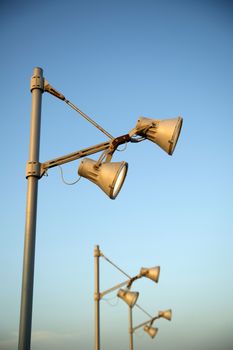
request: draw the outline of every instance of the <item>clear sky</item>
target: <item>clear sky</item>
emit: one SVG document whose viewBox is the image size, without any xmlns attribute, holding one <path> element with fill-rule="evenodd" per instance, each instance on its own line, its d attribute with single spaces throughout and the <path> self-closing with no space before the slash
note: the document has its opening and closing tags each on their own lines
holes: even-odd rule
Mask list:
<svg viewBox="0 0 233 350">
<path fill-rule="evenodd" d="M 135 349 L 180 350 L 231 350 L 233 346 L 233 236 L 232 209 L 233 187 L 232 183 L 233 113 L 233 1 L 170 1 L 166 0 L 70 1 L 22 1 L 4 0 L 0 4 L 1 73 L 1 170 L 0 293 L 0 350 L 13 350 L 17 348 L 21 286 L 26 192 L 25 166 L 28 155 L 31 104 L 30 81 L 34 66 L 42 67 L 47 80 L 70 100 L 115 136 L 126 133 L 134 127 L 139 116 L 161 119 L 182 115 L 184 119 L 183 129 L 174 154 L 170 157 L 153 143 L 146 141 L 139 144 L 129 144 L 125 152 L 116 152 L 113 160 L 129 162 L 128 175 L 121 192 L 115 201 L 110 200 L 98 187 L 83 179 L 75 186 L 67 186 L 62 182 L 58 168 L 50 169 L 48 176 L 40 179 L 38 210 L 32 334 L 32 350 L 92 349 L 94 340 L 93 265 L 93 248 L 98 243 L 105 255 L 131 275 L 137 274 L 141 266 L 161 266 L 160 280 L 158 286 L 147 280 L 139 280 L 132 288 L 140 292 L 139 304 L 153 315 L 159 310 L 170 308 L 174 311 L 172 323 L 161 319 L 157 324 L 160 331 L 153 341 L 141 329 L 135 333 Z M 105 141 L 106 137 L 61 101 L 45 93 L 43 97 L 40 157 L 41 162 Z M 101 332 L 102 350 L 128 350 L 128 310 L 122 301 L 117 302 L 116 293 L 111 293 L 109 302 L 101 301 Z M 125 279 L 122 275 L 101 259 L 101 291 Z M 62 167 L 67 181 L 76 180 L 79 160 Z M 134 310 L 134 326 L 148 318 L 143 313 Z"/>
</svg>

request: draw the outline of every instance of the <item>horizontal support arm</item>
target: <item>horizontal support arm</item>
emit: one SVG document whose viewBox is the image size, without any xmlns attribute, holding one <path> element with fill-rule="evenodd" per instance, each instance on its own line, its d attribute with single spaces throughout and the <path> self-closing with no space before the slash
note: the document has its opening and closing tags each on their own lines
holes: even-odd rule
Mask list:
<svg viewBox="0 0 233 350">
<path fill-rule="evenodd" d="M 40 169 L 40 177 L 42 177 L 48 169 L 54 167 L 82 158 L 105 150 L 109 150 L 109 152 L 107 153 L 113 154 L 119 145 L 126 143 L 131 141 L 131 137 L 127 134 L 126 134 L 113 139 L 113 140 L 101 143 L 94 146 L 89 147 L 82 150 L 77 151 L 64 156 L 53 159 L 45 162 L 41 164 Z"/>
<path fill-rule="evenodd" d="M 129 280 L 123 282 L 119 284 L 118 284 L 113 287 L 108 289 L 103 292 L 100 293 L 100 299 L 105 295 L 109 293 L 114 291 L 115 290 L 120 288 L 126 285 L 131 281 Z"/>
<path fill-rule="evenodd" d="M 127 280 L 108 289 L 103 292 L 100 293 L 100 299 L 105 295 L 109 293 L 126 285 L 130 287 L 133 282 L 138 279 L 142 277 L 143 276 L 138 275 L 134 277 L 131 277 L 133 278 Z"/>
<path fill-rule="evenodd" d="M 137 326 L 133 327 L 133 332 L 138 329 L 148 324 L 149 322 L 152 326 L 152 324 L 155 320 L 160 318 L 160 316 L 156 316 L 142 323 Z"/>
</svg>

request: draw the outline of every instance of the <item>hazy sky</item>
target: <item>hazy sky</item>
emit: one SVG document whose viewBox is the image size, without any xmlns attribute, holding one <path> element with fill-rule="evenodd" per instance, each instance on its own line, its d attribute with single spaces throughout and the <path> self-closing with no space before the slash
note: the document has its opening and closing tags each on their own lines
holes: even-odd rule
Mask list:
<svg viewBox="0 0 233 350">
<path fill-rule="evenodd" d="M 17 349 L 24 235 L 26 186 L 25 171 L 28 152 L 31 105 L 30 80 L 34 66 L 42 67 L 47 80 L 70 100 L 99 123 L 115 137 L 125 133 L 134 127 L 139 116 L 161 119 L 182 115 L 184 119 L 183 129 L 174 155 L 170 157 L 153 143 L 146 141 L 139 144 L 129 144 L 125 152 L 115 152 L 114 161 L 128 161 L 129 171 L 121 192 L 115 201 L 110 200 L 98 187 L 84 179 L 74 186 L 64 186 L 58 168 L 51 169 L 46 177 L 40 179 L 38 210 L 32 334 L 32 350 L 88 350 L 93 348 L 94 323 L 93 282 L 93 248 L 98 243 L 105 255 L 131 275 L 137 274 L 141 266 L 162 266 L 159 285 L 147 280 L 139 280 L 132 288 L 140 292 L 138 303 L 151 314 L 170 307 L 173 311 L 172 323 L 161 319 L 157 324 L 160 331 L 153 341 L 141 329 L 135 333 L 134 348 L 148 350 L 231 350 L 233 346 L 233 239 L 232 230 L 233 167 L 232 160 L 233 136 L 233 1 L 171 1 L 166 0 L 84 1 L 4 1 L 0 4 L 1 71 L 1 170 L 0 311 L 0 350 L 12 350 Z M 45 93 L 43 97 L 40 158 L 41 162 L 105 141 L 106 137 L 63 102 Z M 113 293 L 101 302 L 101 350 L 128 350 L 128 311 L 126 305 Z M 123 276 L 105 261 L 101 259 L 101 291 L 124 280 Z M 76 180 L 79 160 L 62 167 L 67 181 Z M 148 318 L 138 310 L 134 310 L 134 326 Z"/>
</svg>

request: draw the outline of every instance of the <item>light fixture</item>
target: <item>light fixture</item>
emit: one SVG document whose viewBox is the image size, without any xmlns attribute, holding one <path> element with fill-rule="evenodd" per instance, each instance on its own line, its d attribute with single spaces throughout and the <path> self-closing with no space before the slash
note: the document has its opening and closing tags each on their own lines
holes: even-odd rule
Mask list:
<svg viewBox="0 0 233 350">
<path fill-rule="evenodd" d="M 158 266 L 150 268 L 144 268 L 142 267 L 140 271 L 140 276 L 146 277 L 152 280 L 157 283 L 158 283 L 160 272 L 160 267 Z"/>
<path fill-rule="evenodd" d="M 122 289 L 120 289 L 117 294 L 117 296 L 121 298 L 124 301 L 132 308 L 135 304 L 138 298 L 139 294 L 139 292 L 133 292 Z"/>
<path fill-rule="evenodd" d="M 145 325 L 147 326 L 143 326 L 145 327 L 143 328 L 145 332 L 146 332 L 151 336 L 149 337 L 154 338 L 158 332 L 158 328 L 156 328 L 151 326 Z"/>
<path fill-rule="evenodd" d="M 155 143 L 159 146 L 166 152 L 170 155 L 172 155 L 176 146 L 180 133 L 182 125 L 183 119 L 180 117 L 172 119 L 158 120 L 141 117 L 138 121 L 136 126 L 136 130 L 138 130 L 137 134 L 141 136 L 146 138 Z"/>
<path fill-rule="evenodd" d="M 161 311 L 159 311 L 159 317 L 161 317 L 167 319 L 167 320 L 171 321 L 172 317 L 172 311 L 170 308 L 169 310 Z"/>
<path fill-rule="evenodd" d="M 101 188 L 111 199 L 115 199 L 119 192 L 124 182 L 127 172 L 128 167 L 128 163 L 124 162 L 125 161 L 119 162 L 112 162 L 96 164 L 98 163 L 90 158 L 86 158 L 81 161 L 78 171 L 79 175 L 86 178 Z"/>
</svg>

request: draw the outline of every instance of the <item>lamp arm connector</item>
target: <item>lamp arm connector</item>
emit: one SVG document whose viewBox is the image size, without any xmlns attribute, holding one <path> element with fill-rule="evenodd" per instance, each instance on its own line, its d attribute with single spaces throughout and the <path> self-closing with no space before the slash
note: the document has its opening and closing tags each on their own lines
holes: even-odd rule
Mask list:
<svg viewBox="0 0 233 350">
<path fill-rule="evenodd" d="M 131 286 L 134 281 L 142 277 L 143 276 L 138 275 L 136 276 L 131 278 L 121 283 L 116 285 L 111 288 L 108 289 L 103 292 L 100 293 L 100 298 L 101 298 L 105 295 L 109 293 L 126 285 L 127 289 L 130 289 Z"/>
<path fill-rule="evenodd" d="M 142 323 L 138 325 L 133 328 L 133 332 L 138 329 L 144 326 L 149 324 L 151 327 L 152 325 L 155 320 L 160 318 L 160 316 L 157 316 L 153 317 L 153 318 Z"/>
<path fill-rule="evenodd" d="M 113 154 L 119 145 L 126 143 L 131 141 L 131 138 L 128 133 L 124 135 L 120 136 L 109 141 L 105 142 L 80 150 L 45 162 L 40 164 L 40 178 L 45 174 L 48 169 L 54 167 L 88 156 L 99 152 L 104 151 L 104 159 L 106 156 L 106 162 L 110 161 Z M 101 161 L 102 159 L 102 154 L 101 156 Z"/>
<path fill-rule="evenodd" d="M 47 170 L 53 167 L 55 167 L 81 158 L 94 154 L 107 149 L 109 148 L 109 142 L 105 142 L 94 146 L 89 147 L 85 149 L 79 150 L 75 152 L 47 161 L 41 164 L 40 169 L 40 177 L 41 177 L 45 174 Z"/>
<path fill-rule="evenodd" d="M 44 79 L 44 91 L 45 91 L 62 100 L 66 101 L 65 96 L 58 91 L 50 85 L 46 79 Z"/>
<path fill-rule="evenodd" d="M 134 277 L 133 277 L 130 279 L 128 285 L 127 283 L 127 288 L 130 289 L 134 281 L 136 281 L 136 280 L 141 278 L 144 276 L 139 274 L 137 275 Z"/>
<path fill-rule="evenodd" d="M 110 288 L 100 293 L 100 299 L 104 297 L 103 296 L 112 292 L 128 284 L 130 280 L 126 280 L 128 281 L 125 281 Z"/>
</svg>

